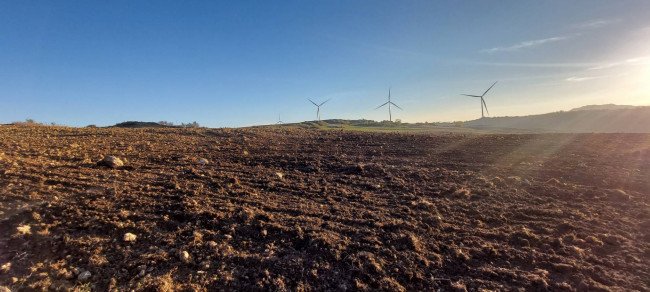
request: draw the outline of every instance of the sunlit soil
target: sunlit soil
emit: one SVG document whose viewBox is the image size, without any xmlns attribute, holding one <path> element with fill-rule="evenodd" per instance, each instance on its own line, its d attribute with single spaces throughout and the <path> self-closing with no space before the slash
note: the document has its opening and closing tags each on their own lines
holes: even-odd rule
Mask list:
<svg viewBox="0 0 650 292">
<path fill-rule="evenodd" d="M 269 290 L 273 291 L 348 290 L 448 290 L 496 289 L 605 291 L 650 290 L 650 136 L 630 134 L 532 135 L 411 134 L 265 129 L 120 129 L 1 126 L 0 131 L 0 285 L 17 290 L 142 290 L 163 291 L 186 290 Z M 124 165 L 116 168 L 96 164 L 109 154 L 121 160 Z"/>
</svg>

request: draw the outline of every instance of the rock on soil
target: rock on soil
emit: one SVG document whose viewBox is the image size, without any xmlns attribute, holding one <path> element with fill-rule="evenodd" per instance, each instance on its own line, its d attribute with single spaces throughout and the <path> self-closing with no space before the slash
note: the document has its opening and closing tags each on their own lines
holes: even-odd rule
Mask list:
<svg viewBox="0 0 650 292">
<path fill-rule="evenodd" d="M 180 258 L 182 262 L 187 263 L 191 262 L 190 261 L 190 256 L 188 252 L 186 251 L 182 251 L 180 252 L 179 253 L 179 258 Z"/>
<path fill-rule="evenodd" d="M 130 233 L 125 233 L 123 237 L 123 240 L 126 242 L 135 242 L 137 238 L 138 237 L 134 234 Z"/>
<path fill-rule="evenodd" d="M 78 280 L 81 281 L 85 281 L 91 278 L 92 275 L 91 272 L 87 271 L 84 271 L 78 275 Z"/>
<path fill-rule="evenodd" d="M 102 166 L 106 166 L 112 168 L 116 168 L 124 166 L 124 164 L 122 160 L 114 156 L 105 156 L 99 163 L 98 161 L 98 165 Z"/>
</svg>

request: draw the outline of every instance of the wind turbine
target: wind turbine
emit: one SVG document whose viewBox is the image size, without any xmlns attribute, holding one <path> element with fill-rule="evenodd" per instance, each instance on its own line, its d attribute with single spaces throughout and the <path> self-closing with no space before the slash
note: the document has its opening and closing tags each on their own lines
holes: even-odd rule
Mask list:
<svg viewBox="0 0 650 292">
<path fill-rule="evenodd" d="M 484 107 L 485 109 L 485 113 L 486 111 L 489 116 L 489 110 L 488 112 L 487 106 L 485 102 L 484 97 L 488 92 L 498 81 L 491 85 L 481 96 L 474 95 L 462 94 L 461 95 L 472 97 L 476 97 L 480 98 L 481 104 L 482 120 L 484 117 Z"/>
<path fill-rule="evenodd" d="M 388 105 L 389 117 L 389 121 L 393 122 L 392 121 L 392 117 L 391 106 L 392 105 L 400 109 L 400 110 L 404 110 L 403 109 L 391 101 L 391 92 L 389 87 L 389 90 L 388 101 L 385 103 L 381 105 L 374 109 L 378 109 L 386 105 Z"/>
<path fill-rule="evenodd" d="M 327 100 L 319 104 L 316 103 L 310 99 L 308 99 L 309 101 L 317 107 L 317 118 L 320 123 L 320 107 L 330 100 L 330 99 Z"/>
<path fill-rule="evenodd" d="M 279 124 L 283 124 L 282 120 L 281 122 L 281 117 L 279 113 L 278 118 L 278 123 L 277 121 L 276 125 Z"/>
</svg>

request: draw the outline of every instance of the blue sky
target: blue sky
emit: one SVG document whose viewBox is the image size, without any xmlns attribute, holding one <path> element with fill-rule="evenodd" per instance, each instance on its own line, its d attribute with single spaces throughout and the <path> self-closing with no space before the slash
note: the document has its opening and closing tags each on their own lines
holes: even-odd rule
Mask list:
<svg viewBox="0 0 650 292">
<path fill-rule="evenodd" d="M 316 109 L 306 98 L 319 102 L 331 99 L 321 110 L 322 119 L 337 118 L 386 120 L 387 111 L 373 109 L 387 100 L 388 87 L 392 88 L 393 101 L 405 110 L 394 112 L 394 117 L 409 122 L 470 120 L 480 117 L 480 101 L 459 94 L 480 94 L 495 81 L 500 81 L 485 98 L 492 116 L 513 116 L 565 110 L 584 105 L 608 103 L 650 105 L 650 1 L 559 1 L 228 1 L 1 1 L 0 7 L 0 123 L 27 119 L 76 126 L 92 124 L 104 126 L 127 120 L 186 122 L 196 121 L 208 127 L 228 127 L 275 123 L 280 113 L 285 123 L 316 119 Z"/>
</svg>

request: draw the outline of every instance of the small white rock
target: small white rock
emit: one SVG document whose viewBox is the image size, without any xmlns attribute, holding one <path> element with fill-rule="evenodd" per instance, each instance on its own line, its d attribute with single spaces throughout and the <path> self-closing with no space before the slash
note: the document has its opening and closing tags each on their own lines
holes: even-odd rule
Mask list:
<svg viewBox="0 0 650 292">
<path fill-rule="evenodd" d="M 90 278 L 92 275 L 89 271 L 85 271 L 81 273 L 80 273 L 78 277 L 78 280 L 83 281 L 90 279 Z"/>
<path fill-rule="evenodd" d="M 123 237 L 123 240 L 126 242 L 132 242 L 136 241 L 137 237 L 137 236 L 131 233 L 125 233 Z"/>
<path fill-rule="evenodd" d="M 201 165 L 205 165 L 209 163 L 209 161 L 208 160 L 204 158 L 200 158 L 198 162 Z"/>
<path fill-rule="evenodd" d="M 276 172 L 275 175 L 280 179 L 284 178 L 283 177 L 283 174 L 280 172 Z"/>
<path fill-rule="evenodd" d="M 181 251 L 179 254 L 180 259 L 185 263 L 189 263 L 190 261 L 190 256 L 188 252 L 186 251 Z"/>
</svg>

